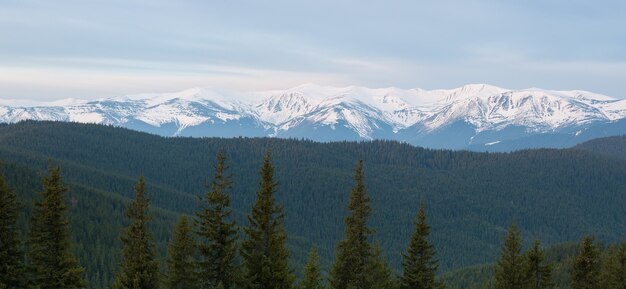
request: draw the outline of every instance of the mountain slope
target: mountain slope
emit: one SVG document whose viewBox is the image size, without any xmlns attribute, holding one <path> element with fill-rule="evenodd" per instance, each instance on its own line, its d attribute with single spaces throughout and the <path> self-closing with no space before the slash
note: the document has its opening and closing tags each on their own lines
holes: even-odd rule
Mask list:
<svg viewBox="0 0 626 289">
<path fill-rule="evenodd" d="M 538 236 L 546 245 L 578 239 L 585 233 L 595 234 L 601 239 L 611 241 L 623 238 L 626 224 L 622 209 L 626 206 L 626 162 L 604 157 L 578 150 L 530 150 L 513 153 L 478 153 L 423 149 L 400 143 L 387 141 L 323 143 L 267 138 L 165 138 L 109 126 L 55 122 L 21 122 L 0 127 L 0 160 L 27 166 L 38 171 L 46 168 L 50 159 L 61 164 L 67 181 L 74 184 L 113 193 L 121 197 L 130 197 L 132 185 L 138 174 L 144 174 L 151 185 L 152 199 L 155 207 L 178 213 L 191 213 L 196 205 L 195 197 L 205 191 L 217 150 L 222 150 L 228 155 L 235 181 L 232 201 L 239 224 L 246 224 L 245 215 L 253 201 L 258 184 L 258 172 L 264 152 L 271 148 L 279 184 L 278 199 L 284 205 L 291 246 L 304 253 L 310 244 L 317 244 L 325 266 L 333 259 L 335 246 L 342 234 L 348 194 L 352 186 L 352 168 L 358 159 L 364 159 L 368 189 L 372 196 L 374 209 L 371 224 L 376 231 L 376 241 L 380 242 L 393 265 L 397 267 L 413 227 L 412 222 L 420 199 L 426 202 L 433 229 L 433 241 L 437 246 L 443 271 L 492 260 L 497 255 L 501 239 L 514 217 L 527 236 Z M 90 199 L 91 195 L 87 193 L 78 197 Z M 295 254 L 294 258 L 304 258 L 304 254 Z"/>
<path fill-rule="evenodd" d="M 621 136 L 617 136 L 602 138 L 600 138 L 585 142 L 576 146 L 575 149 L 579 149 L 596 153 L 610 157 L 618 158 L 626 160 L 626 134 Z"/>
<path fill-rule="evenodd" d="M 553 91 L 537 89 L 510 90 L 483 84 L 473 84 L 454 89 L 444 90 L 401 89 L 393 88 L 373 89 L 362 87 L 337 88 L 308 84 L 280 91 L 250 92 L 246 93 L 196 88 L 174 93 L 131 95 L 91 101 L 74 100 L 25 106 L 20 102 L 0 101 L 0 122 L 12 123 L 22 120 L 52 120 L 115 125 L 164 136 L 217 136 L 221 137 L 244 136 L 272 136 L 288 138 L 305 138 L 319 141 L 384 139 L 404 141 L 416 145 L 438 148 L 459 148 L 491 151 L 533 147 L 562 147 L 582 142 L 594 137 L 626 133 L 626 124 L 619 121 L 626 118 L 626 101 L 584 91 Z M 535 146 L 527 139 L 545 135 L 554 135 Z M 450 135 L 457 136 L 451 142 Z"/>
</svg>

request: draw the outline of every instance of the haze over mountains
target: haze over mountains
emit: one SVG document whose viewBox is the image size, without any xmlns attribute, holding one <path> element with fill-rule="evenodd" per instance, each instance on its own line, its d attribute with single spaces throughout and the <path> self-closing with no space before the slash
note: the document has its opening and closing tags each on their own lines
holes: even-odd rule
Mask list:
<svg viewBox="0 0 626 289">
<path fill-rule="evenodd" d="M 285 90 L 246 93 L 202 88 L 195 88 L 173 93 L 131 95 L 94 100 L 66 100 L 49 103 L 29 103 L 7 100 L 0 101 L 0 121 L 10 123 L 26 120 L 52 120 L 115 125 L 164 136 L 215 136 L 224 137 L 247 136 L 272 136 L 282 138 L 303 138 L 320 141 L 383 139 L 397 140 L 420 146 L 439 148 L 500 151 L 537 147 L 568 147 L 595 137 L 626 134 L 626 100 L 584 91 L 554 91 L 535 88 L 516 90 L 505 89 L 485 84 L 472 84 L 453 89 L 432 90 L 387 88 L 377 89 L 353 86 L 340 88 L 307 84 Z"/>
</svg>

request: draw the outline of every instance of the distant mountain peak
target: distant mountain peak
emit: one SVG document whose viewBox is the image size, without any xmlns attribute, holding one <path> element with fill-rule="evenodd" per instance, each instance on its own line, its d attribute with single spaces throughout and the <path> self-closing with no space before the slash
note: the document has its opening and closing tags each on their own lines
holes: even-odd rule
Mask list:
<svg viewBox="0 0 626 289">
<path fill-rule="evenodd" d="M 483 143 L 490 148 L 501 146 L 510 141 L 543 134 L 564 134 L 579 137 L 598 125 L 608 125 L 626 118 L 626 101 L 586 91 L 554 91 L 535 88 L 512 90 L 486 84 L 468 84 L 457 88 L 436 90 L 388 88 L 371 88 L 356 86 L 339 87 L 325 86 L 310 83 L 283 90 L 252 92 L 242 92 L 196 87 L 177 92 L 136 94 L 88 101 L 74 99 L 36 104 L 0 99 L 0 121 L 9 123 L 29 119 L 103 123 L 132 128 L 168 136 L 177 135 L 206 136 L 269 136 L 307 138 L 317 140 L 393 139 L 426 146 L 462 148 L 470 144 Z"/>
</svg>

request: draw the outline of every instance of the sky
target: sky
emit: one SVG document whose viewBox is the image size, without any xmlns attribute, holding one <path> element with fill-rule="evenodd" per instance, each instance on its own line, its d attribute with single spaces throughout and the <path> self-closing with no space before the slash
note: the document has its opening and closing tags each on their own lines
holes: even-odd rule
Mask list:
<svg viewBox="0 0 626 289">
<path fill-rule="evenodd" d="M 0 0 L 0 99 L 53 100 L 67 98 L 91 99 L 137 93 L 177 91 L 193 87 L 209 87 L 245 91 L 256 90 L 285 89 L 306 83 L 337 86 L 395 87 L 432 89 L 457 87 L 470 83 L 486 83 L 512 89 L 535 87 L 558 90 L 586 90 L 626 99 L 626 0 L 496 0 L 438 1 L 300 0 L 172 0 Z"/>
</svg>

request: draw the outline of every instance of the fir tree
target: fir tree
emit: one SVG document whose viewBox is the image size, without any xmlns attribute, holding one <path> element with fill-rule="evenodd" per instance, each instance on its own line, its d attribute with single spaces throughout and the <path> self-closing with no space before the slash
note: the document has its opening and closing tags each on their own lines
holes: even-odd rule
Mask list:
<svg viewBox="0 0 626 289">
<path fill-rule="evenodd" d="M 87 285 L 83 277 L 84 270 L 72 252 L 71 245 L 69 221 L 66 215 L 68 210 L 65 198 L 66 188 L 63 184 L 60 175 L 60 169 L 58 166 L 49 168 L 49 175 L 43 179 L 43 191 L 40 192 L 41 200 L 34 203 L 30 224 L 29 242 L 30 250 L 30 261 L 33 287 L 41 289 L 74 288 L 83 288 Z"/>
<path fill-rule="evenodd" d="M 201 258 L 198 265 L 199 272 L 198 279 L 201 289 L 210 289 L 220 284 L 226 289 L 230 289 L 234 287 L 237 282 L 238 271 L 235 262 L 237 248 L 236 244 L 238 236 L 235 221 L 230 219 L 231 211 L 230 204 L 229 191 L 232 185 L 231 177 L 227 173 L 228 168 L 225 156 L 220 153 L 217 156 L 217 163 L 215 166 L 215 174 L 211 185 L 210 190 L 202 200 L 203 206 L 200 211 L 196 213 L 196 223 L 197 229 L 196 233 L 200 240 L 198 247 Z"/>
<path fill-rule="evenodd" d="M 549 264 L 545 264 L 544 259 L 544 254 L 542 249 L 541 249 L 539 240 L 535 240 L 531 249 L 525 254 L 526 262 L 526 271 L 527 289 L 540 289 L 553 288 L 554 284 L 552 278 L 552 266 Z"/>
<path fill-rule="evenodd" d="M 321 283 L 322 280 L 321 275 L 321 271 L 319 261 L 319 257 L 316 248 L 312 247 L 309 252 L 307 262 L 304 269 L 304 276 L 302 281 L 298 289 L 322 289 L 323 287 Z"/>
<path fill-rule="evenodd" d="M 605 260 L 602 269 L 602 284 L 601 288 L 608 289 L 626 289 L 626 242 L 622 242 L 619 244 L 613 245 L 608 248 L 605 255 Z"/>
<path fill-rule="evenodd" d="M 571 279 L 571 289 L 600 289 L 600 277 L 599 279 L 600 271 L 600 250 L 595 246 L 593 237 L 588 236 L 582 239 L 579 255 L 575 257 Z"/>
<path fill-rule="evenodd" d="M 426 222 L 426 215 L 423 203 L 421 203 L 415 224 L 415 232 L 411 238 L 406 254 L 403 254 L 403 274 L 401 280 L 401 289 L 428 289 L 441 288 L 442 286 L 436 282 L 435 277 L 438 266 L 438 262 L 434 258 L 435 254 L 435 250 L 433 246 L 429 244 L 427 239 L 430 233 L 430 227 Z"/>
<path fill-rule="evenodd" d="M 19 209 L 15 193 L 5 184 L 4 177 L 0 175 L 0 261 L 0 288 L 12 289 L 25 287 L 25 282 L 23 255 L 20 249 L 21 245 L 19 234 L 16 223 L 17 222 Z"/>
<path fill-rule="evenodd" d="M 288 267 L 289 254 L 285 244 L 287 236 L 284 226 L 284 215 L 282 206 L 277 205 L 274 195 L 277 185 L 273 177 L 274 170 L 270 162 L 270 154 L 266 153 L 260 173 L 260 187 L 256 195 L 256 202 L 253 206 L 251 212 L 248 216 L 249 226 L 244 229 L 247 238 L 242 244 L 242 254 L 245 271 L 245 287 L 259 289 L 286 289 L 291 288 L 294 278 Z"/>
<path fill-rule="evenodd" d="M 197 281 L 194 277 L 195 269 L 195 262 L 194 258 L 195 250 L 195 246 L 194 241 L 191 235 L 191 229 L 189 225 L 187 217 L 183 215 L 176 227 L 173 239 L 168 249 L 168 254 L 167 265 L 168 273 L 166 283 L 166 288 L 171 289 L 192 289 L 197 288 Z"/>
<path fill-rule="evenodd" d="M 372 288 L 374 280 L 372 275 L 373 247 L 369 241 L 372 231 L 367 225 L 367 219 L 371 214 L 370 199 L 367 194 L 364 182 L 363 164 L 360 160 L 355 167 L 354 175 L 354 179 L 356 183 L 350 194 L 350 198 L 348 208 L 351 214 L 345 218 L 345 230 L 344 239 L 340 241 L 337 247 L 337 255 L 335 263 L 331 269 L 330 284 L 333 289 L 346 289 L 350 288 L 367 289 Z"/>
<path fill-rule="evenodd" d="M 522 289 L 526 286 L 525 265 L 525 260 L 521 253 L 521 238 L 520 233 L 515 223 L 513 223 L 509 229 L 503 246 L 501 250 L 501 256 L 496 265 L 495 270 L 495 289 Z"/>
<path fill-rule="evenodd" d="M 115 281 L 113 285 L 114 289 L 155 289 L 159 288 L 159 264 L 156 257 L 154 241 L 148 229 L 148 221 L 151 219 L 148 212 L 149 205 L 149 201 L 145 195 L 145 181 L 142 175 L 135 187 L 135 198 L 131 203 L 127 210 L 126 215 L 130 222 L 129 226 L 123 231 L 121 239 L 123 248 L 122 255 L 123 260 Z"/>
</svg>

